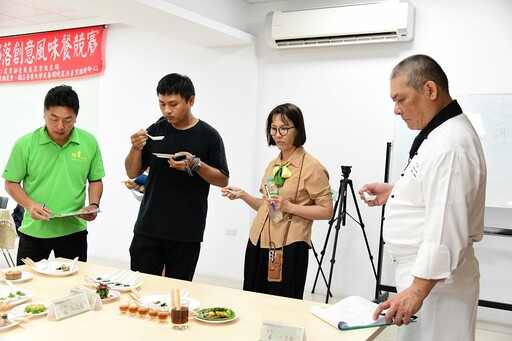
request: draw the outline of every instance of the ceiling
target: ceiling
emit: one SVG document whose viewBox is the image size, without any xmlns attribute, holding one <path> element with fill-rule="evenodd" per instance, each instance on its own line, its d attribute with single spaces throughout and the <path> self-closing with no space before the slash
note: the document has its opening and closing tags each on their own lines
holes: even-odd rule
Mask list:
<svg viewBox="0 0 512 341">
<path fill-rule="evenodd" d="M 79 19 L 88 19 L 96 17 L 90 12 L 75 9 L 71 6 L 66 6 L 65 1 L 39 0 L 0 0 L 0 29 L 12 28 L 28 26 L 39 24 L 55 23 Z M 270 2 L 273 0 L 239 0 L 251 4 L 257 3 Z"/>
<path fill-rule="evenodd" d="M 0 37 L 5 37 L 58 29 L 63 29 L 116 23 L 120 23 L 167 35 L 206 47 L 213 47 L 251 44 L 255 42 L 253 36 L 236 28 L 226 25 L 173 4 L 171 0 L 0 0 Z M 247 4 L 267 2 L 269 0 L 237 0 Z M 187 31 L 187 35 L 180 34 Z M 118 10 L 123 7 L 123 11 Z"/>
<path fill-rule="evenodd" d="M 0 28 L 14 28 L 39 24 L 53 23 L 77 19 L 89 18 L 93 16 L 83 11 L 73 9 L 52 1 L 42 0 L 0 0 Z"/>
</svg>

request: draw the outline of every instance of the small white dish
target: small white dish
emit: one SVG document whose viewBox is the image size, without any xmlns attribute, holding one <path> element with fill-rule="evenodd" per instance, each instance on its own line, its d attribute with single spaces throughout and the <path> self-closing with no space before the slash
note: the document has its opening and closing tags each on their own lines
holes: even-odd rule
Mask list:
<svg viewBox="0 0 512 341">
<path fill-rule="evenodd" d="M 33 274 L 29 272 L 23 271 L 21 271 L 21 278 L 14 280 L 10 280 L 11 283 L 19 283 L 27 281 L 33 278 Z M 0 276 L 0 281 L 4 282 L 6 281 L 5 276 Z"/>
<path fill-rule="evenodd" d="M 174 156 L 174 154 L 157 153 L 151 153 L 154 155 L 159 158 L 172 159 Z"/>
<path fill-rule="evenodd" d="M 19 304 L 23 303 L 28 300 L 33 296 L 33 292 L 32 292 L 28 290 L 19 290 L 25 295 L 17 296 L 16 298 L 10 299 L 10 302 L 11 306 L 15 306 Z M 5 299 L 7 298 L 5 297 L 1 297 Z"/>
<path fill-rule="evenodd" d="M 60 270 L 56 270 L 60 267 L 64 264 L 64 265 L 69 266 L 69 263 L 65 263 L 60 261 L 47 261 L 47 262 L 46 266 L 42 269 L 40 267 L 36 266 L 36 268 L 32 268 L 35 272 L 46 275 L 59 277 L 66 276 L 76 273 L 79 269 L 79 267 L 75 265 L 72 270 L 66 271 Z"/>
<path fill-rule="evenodd" d="M 112 301 L 118 298 L 121 294 L 122 293 L 116 290 L 111 290 L 110 288 L 108 297 L 100 300 L 104 303 Z"/>
<path fill-rule="evenodd" d="M 238 317 L 237 313 L 232 309 L 228 309 L 233 313 L 230 317 L 224 318 L 214 318 L 202 317 L 202 313 L 203 313 L 215 308 L 207 308 L 197 311 L 194 315 L 194 317 L 199 321 L 207 323 L 216 324 L 227 323 L 237 319 Z"/>
<path fill-rule="evenodd" d="M 12 309 L 12 311 L 13 315 L 17 316 L 21 316 L 27 314 L 31 314 L 32 317 L 37 317 L 46 315 L 50 306 L 50 302 L 31 302 L 33 303 L 28 303 L 16 306 L 16 307 Z M 36 305 L 39 304 L 43 305 L 47 308 L 44 312 L 33 314 L 25 312 L 25 308 L 30 305 Z"/>
<path fill-rule="evenodd" d="M 0 329 L 0 331 L 2 331 L 16 326 L 21 322 L 16 320 L 12 321 L 12 319 L 9 324 L 1 326 Z M 15 317 L 10 315 L 9 314 L 8 319 L 11 319 Z"/>
</svg>

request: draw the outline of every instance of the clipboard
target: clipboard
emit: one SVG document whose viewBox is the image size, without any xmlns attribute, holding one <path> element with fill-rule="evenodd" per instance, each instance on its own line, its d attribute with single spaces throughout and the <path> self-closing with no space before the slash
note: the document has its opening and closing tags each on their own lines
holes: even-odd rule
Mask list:
<svg viewBox="0 0 512 341">
<path fill-rule="evenodd" d="M 59 218 L 76 216 L 88 214 L 99 213 L 102 211 L 98 208 L 95 209 L 90 211 L 78 211 L 74 212 L 57 214 L 51 215 L 49 217 L 50 219 L 55 218 Z"/>
</svg>

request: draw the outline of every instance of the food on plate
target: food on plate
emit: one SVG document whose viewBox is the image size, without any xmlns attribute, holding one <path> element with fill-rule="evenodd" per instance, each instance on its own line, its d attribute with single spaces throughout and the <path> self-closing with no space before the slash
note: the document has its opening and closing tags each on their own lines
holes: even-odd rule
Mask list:
<svg viewBox="0 0 512 341">
<path fill-rule="evenodd" d="M 71 270 L 69 266 L 65 264 L 63 264 L 57 268 L 56 269 L 56 270 L 61 271 L 69 271 Z"/>
<path fill-rule="evenodd" d="M 26 296 L 25 292 L 21 291 L 17 291 L 15 294 L 19 297 L 23 297 Z"/>
<path fill-rule="evenodd" d="M 13 270 L 11 271 L 7 271 L 4 275 L 5 279 L 10 280 L 16 280 L 21 278 L 22 277 L 22 273 L 21 271 Z"/>
<path fill-rule="evenodd" d="M 39 314 L 44 312 L 47 311 L 48 308 L 43 304 L 30 304 L 26 306 L 25 305 L 24 311 L 25 313 L 34 314 Z"/>
<path fill-rule="evenodd" d="M 221 320 L 233 317 L 234 313 L 231 309 L 222 307 L 213 307 L 215 308 L 210 308 L 202 310 L 198 312 L 198 317 L 210 320 Z"/>
<path fill-rule="evenodd" d="M 2 314 L 0 317 L 0 327 L 3 327 L 8 325 L 12 323 L 11 322 L 8 318 L 8 315 L 6 314 Z"/>
<path fill-rule="evenodd" d="M 3 327 L 9 324 L 9 320 L 7 318 L 7 314 L 2 314 L 2 316 L 0 316 L 0 327 Z"/>
<path fill-rule="evenodd" d="M 109 286 L 106 284 L 99 284 L 96 288 L 96 292 L 100 297 L 101 299 L 105 299 L 109 297 Z"/>
</svg>

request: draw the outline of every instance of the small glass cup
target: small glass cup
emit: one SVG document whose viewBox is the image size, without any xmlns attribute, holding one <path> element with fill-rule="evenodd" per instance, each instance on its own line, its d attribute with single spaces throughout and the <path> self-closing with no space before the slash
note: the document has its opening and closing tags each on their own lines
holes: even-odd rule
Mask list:
<svg viewBox="0 0 512 341">
<path fill-rule="evenodd" d="M 134 301 L 130 301 L 128 308 L 129 315 L 133 317 L 137 315 L 138 313 L 139 305 L 138 303 Z"/>
<path fill-rule="evenodd" d="M 138 310 L 138 317 L 144 319 L 146 318 L 149 312 L 149 309 L 147 305 L 139 305 Z"/>
<path fill-rule="evenodd" d="M 181 299 L 180 302 L 180 306 L 178 310 L 176 306 L 175 306 L 171 308 L 171 320 L 173 325 L 173 329 L 180 330 L 184 330 L 188 328 L 189 301 L 185 299 Z"/>
<path fill-rule="evenodd" d="M 128 313 L 129 306 L 129 302 L 123 302 L 119 305 L 119 309 L 120 313 L 124 315 Z"/>
<path fill-rule="evenodd" d="M 148 313 L 150 320 L 155 321 L 158 317 L 158 312 L 159 304 L 151 303 L 149 306 L 149 311 Z"/>
<path fill-rule="evenodd" d="M 157 314 L 158 322 L 161 323 L 166 323 L 168 318 L 169 312 L 168 306 L 167 305 L 165 306 L 160 306 L 159 305 Z"/>
</svg>

